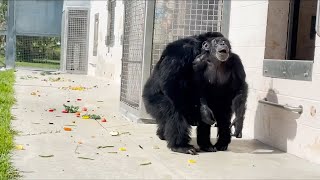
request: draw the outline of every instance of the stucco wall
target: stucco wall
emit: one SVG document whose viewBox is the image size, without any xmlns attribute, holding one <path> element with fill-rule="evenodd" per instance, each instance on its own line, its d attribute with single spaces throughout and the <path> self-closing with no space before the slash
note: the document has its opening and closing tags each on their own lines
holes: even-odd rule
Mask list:
<svg viewBox="0 0 320 180">
<path fill-rule="evenodd" d="M 123 35 L 123 14 L 124 10 L 123 1 L 117 0 L 116 4 L 115 17 L 115 41 L 114 46 L 109 49 L 108 48 L 105 43 L 105 38 L 107 34 L 108 20 L 107 1 L 91 1 L 90 31 L 89 50 L 89 56 L 88 75 L 100 77 L 120 83 L 121 65 L 122 49 L 122 45 L 120 44 L 121 38 L 122 33 Z M 93 56 L 94 31 L 95 15 L 97 13 L 99 13 L 99 20 L 98 41 L 98 45 L 97 56 Z"/>
<path fill-rule="evenodd" d="M 247 75 L 247 79 L 250 88 L 249 92 L 248 109 L 245 122 L 244 133 L 246 135 L 287 152 L 309 160 L 315 162 L 320 163 L 320 95 L 320 39 L 317 35 L 316 42 L 315 57 L 312 76 L 312 82 L 279 79 L 263 77 L 262 72 L 263 61 L 265 52 L 268 5 L 268 0 L 257 0 L 253 1 L 232 1 L 230 27 L 229 37 L 233 46 L 233 51 L 239 54 L 243 61 Z M 267 97 L 281 104 L 288 104 L 294 106 L 303 105 L 304 111 L 301 116 L 275 107 L 259 104 L 257 100 Z"/>
</svg>

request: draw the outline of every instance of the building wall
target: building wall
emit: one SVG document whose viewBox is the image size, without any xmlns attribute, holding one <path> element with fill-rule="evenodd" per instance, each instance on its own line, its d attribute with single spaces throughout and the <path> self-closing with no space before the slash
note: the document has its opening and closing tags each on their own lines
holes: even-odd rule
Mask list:
<svg viewBox="0 0 320 180">
<path fill-rule="evenodd" d="M 247 75 L 247 80 L 249 84 L 248 110 L 246 114 L 244 134 L 272 146 L 305 159 L 315 162 L 320 163 L 320 95 L 319 91 L 320 87 L 320 37 L 316 37 L 315 59 L 313 69 L 311 82 L 262 77 L 263 63 L 266 45 L 266 35 L 268 8 L 269 0 L 253 0 L 251 1 L 232 1 L 229 37 L 233 46 L 233 51 L 239 54 L 243 61 Z M 302 115 L 295 114 L 275 107 L 259 104 L 258 100 L 265 97 L 281 104 L 288 104 L 292 106 L 303 105 L 304 111 Z"/>
<path fill-rule="evenodd" d="M 88 75 L 95 76 L 108 79 L 120 83 L 121 66 L 122 48 L 121 41 L 121 37 L 123 33 L 123 18 L 124 6 L 122 0 L 117 0 L 115 14 L 115 41 L 114 46 L 110 48 L 106 46 L 105 39 L 107 34 L 108 20 L 108 14 L 107 7 L 108 1 L 91 1 L 90 31 L 89 39 L 89 56 Z M 99 20 L 98 41 L 97 56 L 93 56 L 94 31 L 95 15 L 97 13 L 99 13 Z"/>
</svg>

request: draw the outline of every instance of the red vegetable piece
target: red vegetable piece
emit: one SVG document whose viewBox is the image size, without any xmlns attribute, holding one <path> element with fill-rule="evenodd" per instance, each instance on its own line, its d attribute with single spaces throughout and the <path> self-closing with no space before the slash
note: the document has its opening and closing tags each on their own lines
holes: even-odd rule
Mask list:
<svg viewBox="0 0 320 180">
<path fill-rule="evenodd" d="M 84 107 L 83 106 L 82 111 L 87 111 L 87 109 L 88 108 Z"/>
<path fill-rule="evenodd" d="M 83 99 L 78 98 L 77 101 L 81 101 Z"/>
<path fill-rule="evenodd" d="M 68 113 L 68 111 L 67 110 L 63 110 L 62 113 Z"/>
<path fill-rule="evenodd" d="M 106 122 L 108 121 L 104 118 L 100 121 L 102 122 Z"/>
</svg>

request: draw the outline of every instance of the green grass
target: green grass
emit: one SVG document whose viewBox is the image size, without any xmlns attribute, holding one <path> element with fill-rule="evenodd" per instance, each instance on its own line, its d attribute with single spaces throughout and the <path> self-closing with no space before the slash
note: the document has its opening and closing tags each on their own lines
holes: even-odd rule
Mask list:
<svg viewBox="0 0 320 180">
<path fill-rule="evenodd" d="M 0 179 L 14 179 L 18 176 L 17 172 L 12 166 L 10 162 L 10 152 L 14 146 L 13 140 L 14 132 L 11 128 L 10 123 L 12 118 L 11 111 L 12 106 L 15 102 L 13 85 L 15 81 L 14 70 L 0 72 Z"/>
<path fill-rule="evenodd" d="M 32 67 L 37 68 L 52 69 L 59 69 L 60 65 L 58 64 L 41 63 L 40 63 L 24 62 L 16 62 L 16 66 L 19 67 Z"/>
<path fill-rule="evenodd" d="M 52 69 L 59 69 L 60 67 L 59 61 L 53 60 L 47 60 L 46 59 L 47 63 L 35 62 L 24 62 L 16 61 L 16 66 L 19 67 L 31 67 L 35 68 Z M 0 66 L 5 64 L 5 58 L 2 56 L 0 56 Z"/>
</svg>

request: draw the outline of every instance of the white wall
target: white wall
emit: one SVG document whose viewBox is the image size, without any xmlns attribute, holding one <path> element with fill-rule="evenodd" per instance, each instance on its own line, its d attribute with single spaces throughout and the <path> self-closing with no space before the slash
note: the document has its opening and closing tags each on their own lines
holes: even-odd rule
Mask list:
<svg viewBox="0 0 320 180">
<path fill-rule="evenodd" d="M 89 56 L 88 75 L 100 77 L 120 83 L 121 65 L 122 49 L 122 45 L 120 44 L 121 36 L 123 33 L 123 18 L 124 6 L 122 0 L 117 0 L 116 4 L 115 21 L 115 43 L 113 47 L 112 46 L 108 52 L 108 48 L 105 44 L 105 38 L 107 34 L 108 20 L 107 1 L 91 1 L 91 8 L 89 44 Z M 94 19 L 96 13 L 99 13 L 99 20 L 98 47 L 97 56 L 93 56 L 94 31 Z"/>
<path fill-rule="evenodd" d="M 233 46 L 233 51 L 239 54 L 243 61 L 247 75 L 247 79 L 250 88 L 248 102 L 248 109 L 245 121 L 244 134 L 287 152 L 309 160 L 315 162 L 320 163 L 320 89 L 320 38 L 317 36 L 316 44 L 315 59 L 313 69 L 313 78 L 312 82 L 290 80 L 262 77 L 262 69 L 264 56 L 268 6 L 268 0 L 253 0 L 249 1 L 232 1 L 231 10 L 230 32 L 229 37 Z M 258 100 L 267 96 L 275 100 L 282 104 L 288 104 L 294 106 L 303 105 L 304 111 L 301 116 L 275 107 L 271 107 L 266 105 L 258 104 Z"/>
</svg>

